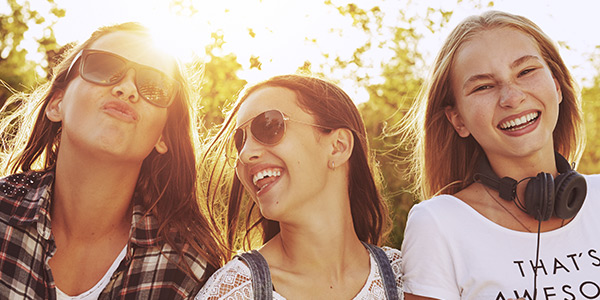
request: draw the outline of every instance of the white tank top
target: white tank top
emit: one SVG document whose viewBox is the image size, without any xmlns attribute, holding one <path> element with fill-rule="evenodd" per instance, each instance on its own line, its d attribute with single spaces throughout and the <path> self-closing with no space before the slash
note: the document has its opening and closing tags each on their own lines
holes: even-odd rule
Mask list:
<svg viewBox="0 0 600 300">
<path fill-rule="evenodd" d="M 122 250 L 110 267 L 104 275 L 93 287 L 86 291 L 78 295 L 74 296 L 70 296 L 65 293 L 56 286 L 57 300 L 87 300 L 98 299 L 100 294 L 107 285 L 112 275 L 115 271 L 121 262 L 124 258 L 126 253 L 127 244 Z"/>
</svg>

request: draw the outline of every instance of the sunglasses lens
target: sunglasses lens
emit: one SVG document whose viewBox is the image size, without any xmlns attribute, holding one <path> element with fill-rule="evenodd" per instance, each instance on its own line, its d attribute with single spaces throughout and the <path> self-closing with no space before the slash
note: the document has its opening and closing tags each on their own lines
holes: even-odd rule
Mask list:
<svg viewBox="0 0 600 300">
<path fill-rule="evenodd" d="M 245 142 L 244 132 L 244 128 L 240 128 L 236 130 L 234 135 L 233 138 L 234 143 L 238 153 L 240 152 Z"/>
<path fill-rule="evenodd" d="M 126 71 L 125 67 L 127 63 L 118 57 L 102 53 L 90 53 L 85 58 L 82 70 L 82 77 L 87 80 L 102 85 L 110 85 L 115 83 L 122 79 Z"/>
<path fill-rule="evenodd" d="M 283 136 L 285 130 L 285 126 L 283 117 L 282 113 L 276 110 L 270 110 L 272 111 L 267 111 L 257 116 L 251 123 L 250 128 L 253 135 L 257 140 L 267 145 L 271 145 L 275 144 L 281 140 Z"/>
<path fill-rule="evenodd" d="M 108 53 L 96 52 L 92 52 L 85 55 L 85 60 L 82 67 L 82 77 L 91 82 L 102 85 L 111 85 L 120 81 L 128 70 L 129 66 L 129 62 L 117 56 Z M 137 89 L 141 97 L 154 104 L 161 107 L 166 107 L 170 105 L 173 99 L 177 85 L 175 81 L 168 77 L 160 71 L 150 68 L 137 66 L 135 78 Z"/>
<path fill-rule="evenodd" d="M 150 102 L 162 107 L 169 106 L 175 91 L 175 83 L 162 73 L 156 70 L 148 68 L 141 68 L 136 75 L 136 83 L 139 93 Z"/>
</svg>

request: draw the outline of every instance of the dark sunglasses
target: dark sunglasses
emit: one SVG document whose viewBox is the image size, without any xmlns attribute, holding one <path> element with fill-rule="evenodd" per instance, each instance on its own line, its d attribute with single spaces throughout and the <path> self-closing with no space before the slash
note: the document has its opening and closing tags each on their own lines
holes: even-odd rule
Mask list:
<svg viewBox="0 0 600 300">
<path fill-rule="evenodd" d="M 85 49 L 78 53 L 67 71 L 65 78 L 67 79 L 77 61 L 80 61 L 79 70 L 80 76 L 85 80 L 92 83 L 105 86 L 113 85 L 121 81 L 124 77 L 129 69 L 133 68 L 135 71 L 135 85 L 140 96 L 151 104 L 161 107 L 167 107 L 172 103 L 179 86 L 177 81 L 160 71 L 151 67 L 136 63 L 113 53 L 99 50 Z"/>
<path fill-rule="evenodd" d="M 233 140 L 238 154 L 240 153 L 247 139 L 246 132 L 246 128 L 250 126 L 250 132 L 255 139 L 262 144 L 267 145 L 274 145 L 280 142 L 285 134 L 286 128 L 285 121 L 290 121 L 319 128 L 330 130 L 333 129 L 323 126 L 290 119 L 278 110 L 268 110 L 241 124 L 235 131 L 233 136 Z"/>
</svg>

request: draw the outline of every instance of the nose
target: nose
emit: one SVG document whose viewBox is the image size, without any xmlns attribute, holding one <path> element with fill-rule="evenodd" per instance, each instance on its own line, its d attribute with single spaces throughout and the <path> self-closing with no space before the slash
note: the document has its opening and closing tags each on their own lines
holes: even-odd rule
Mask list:
<svg viewBox="0 0 600 300">
<path fill-rule="evenodd" d="M 499 104 L 502 107 L 513 108 L 518 106 L 526 98 L 526 94 L 522 90 L 520 87 L 513 83 L 507 83 L 502 86 Z"/>
<path fill-rule="evenodd" d="M 123 78 L 113 86 L 111 91 L 114 96 L 124 101 L 128 101 L 133 103 L 139 101 L 139 95 L 135 81 L 135 70 L 131 68 L 128 70 Z"/>
<path fill-rule="evenodd" d="M 246 138 L 244 143 L 240 151 L 238 160 L 243 164 L 247 164 L 255 161 L 259 159 L 263 154 L 265 147 L 263 144 L 259 143 L 249 131 L 249 128 L 246 128 Z"/>
</svg>

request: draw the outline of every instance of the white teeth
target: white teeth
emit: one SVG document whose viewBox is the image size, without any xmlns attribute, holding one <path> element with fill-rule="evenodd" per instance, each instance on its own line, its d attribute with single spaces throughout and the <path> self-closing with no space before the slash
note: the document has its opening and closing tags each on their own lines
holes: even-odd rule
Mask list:
<svg viewBox="0 0 600 300">
<path fill-rule="evenodd" d="M 539 112 L 533 112 L 516 119 L 504 122 L 498 126 L 502 129 L 510 129 L 508 130 L 514 129 L 514 128 L 532 121 L 533 120 L 534 120 L 539 116 Z"/>
<path fill-rule="evenodd" d="M 281 176 L 281 170 L 279 169 L 265 169 L 255 174 L 252 179 L 254 185 L 256 185 L 259 180 L 269 177 L 272 177 L 277 176 L 277 177 Z"/>
</svg>

